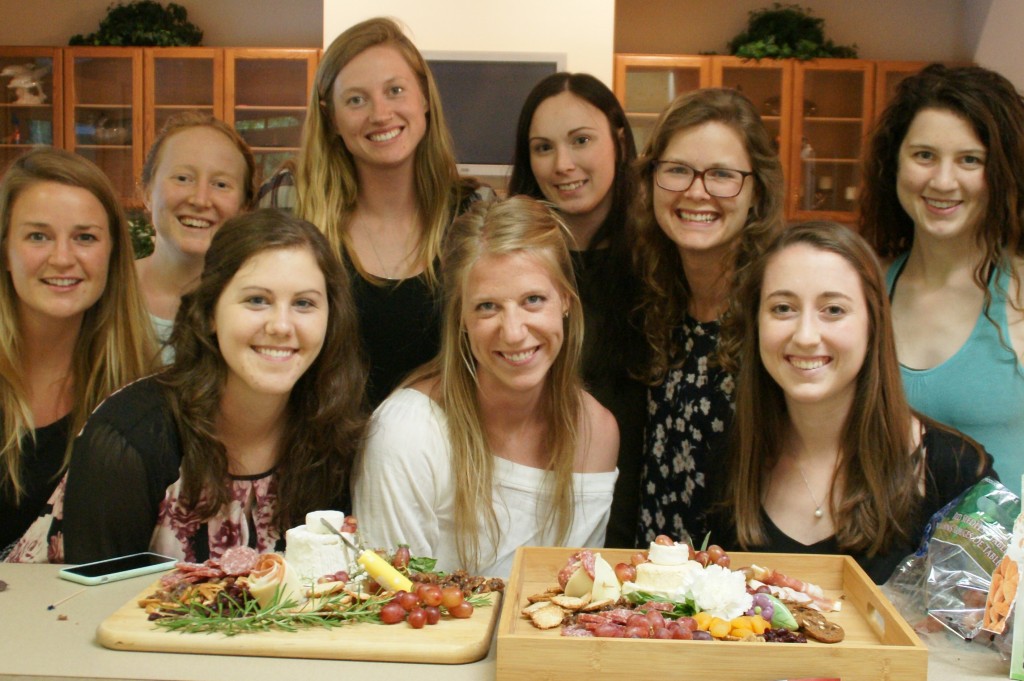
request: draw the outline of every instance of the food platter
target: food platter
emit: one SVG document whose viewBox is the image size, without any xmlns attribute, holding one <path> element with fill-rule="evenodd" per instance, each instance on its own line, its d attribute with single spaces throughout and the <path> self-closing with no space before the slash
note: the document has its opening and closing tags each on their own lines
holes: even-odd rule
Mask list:
<svg viewBox="0 0 1024 681">
<path fill-rule="evenodd" d="M 851 681 L 877 681 L 881 679 L 927 680 L 927 648 L 861 568 L 849 556 L 751 553 L 730 552 L 733 569 L 757 563 L 822 586 L 826 596 L 843 600 L 842 611 L 828 615 L 846 631 L 846 639 L 837 644 L 710 641 L 676 641 L 563 637 L 558 628 L 541 632 L 519 614 L 530 596 L 551 586 L 574 549 L 525 547 L 518 550 L 504 597 L 506 602 L 497 629 L 497 680 L 529 678 L 533 681 L 565 678 L 567 668 L 583 672 L 589 681 L 631 678 L 678 678 L 687 670 L 699 670 L 702 677 L 722 680 L 777 679 L 801 677 L 831 677 Z M 609 563 L 628 562 L 634 550 L 597 549 Z"/>
<path fill-rule="evenodd" d="M 171 632 L 148 622 L 146 611 L 138 606 L 138 600 L 156 591 L 160 585 L 157 580 L 102 622 L 97 629 L 97 641 L 105 647 L 118 650 L 249 656 L 459 664 L 476 661 L 487 655 L 499 610 L 501 594 L 491 594 L 492 606 L 477 608 L 469 619 L 443 618 L 439 623 L 416 630 L 403 623 L 391 626 L 368 623 L 354 623 L 332 628 L 310 628 L 294 632 L 272 631 L 234 635 Z"/>
</svg>

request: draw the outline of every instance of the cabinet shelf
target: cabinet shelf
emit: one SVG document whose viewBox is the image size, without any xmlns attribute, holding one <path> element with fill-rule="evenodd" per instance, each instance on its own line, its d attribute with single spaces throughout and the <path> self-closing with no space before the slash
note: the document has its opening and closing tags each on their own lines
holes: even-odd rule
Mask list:
<svg viewBox="0 0 1024 681">
<path fill-rule="evenodd" d="M 813 117 L 805 117 L 804 119 L 805 123 L 829 123 L 852 124 L 862 125 L 865 119 L 858 117 L 822 117 L 817 116 Z"/>
<path fill-rule="evenodd" d="M 265 106 L 261 105 L 235 105 L 233 110 L 240 111 L 288 111 L 305 112 L 308 108 L 305 106 L 283 106 L 269 105 Z"/>
<path fill-rule="evenodd" d="M 112 144 L 76 144 L 76 149 L 89 149 L 112 150 L 131 150 L 133 145 L 127 144 L 116 145 Z"/>
</svg>

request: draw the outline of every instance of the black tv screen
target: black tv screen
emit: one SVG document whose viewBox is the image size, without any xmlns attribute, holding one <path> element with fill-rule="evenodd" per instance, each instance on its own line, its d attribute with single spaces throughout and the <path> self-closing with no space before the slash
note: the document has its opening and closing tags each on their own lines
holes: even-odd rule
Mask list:
<svg viewBox="0 0 1024 681">
<path fill-rule="evenodd" d="M 447 122 L 454 140 L 457 161 L 463 174 L 476 175 L 504 175 L 512 161 L 516 125 L 520 110 L 528 94 L 539 81 L 563 68 L 564 60 L 557 55 L 529 56 L 524 58 L 476 57 L 439 58 L 427 55 L 427 60 L 439 90 Z"/>
</svg>

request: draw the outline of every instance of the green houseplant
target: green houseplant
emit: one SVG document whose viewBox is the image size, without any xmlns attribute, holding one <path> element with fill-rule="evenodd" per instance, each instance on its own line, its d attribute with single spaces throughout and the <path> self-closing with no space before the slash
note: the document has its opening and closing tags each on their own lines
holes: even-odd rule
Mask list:
<svg viewBox="0 0 1024 681">
<path fill-rule="evenodd" d="M 857 58 L 857 45 L 845 46 L 837 45 L 831 40 L 825 38 L 823 18 L 814 17 L 810 9 L 795 5 L 784 5 L 776 1 L 772 6 L 750 11 L 747 29 L 733 38 L 729 45 L 730 54 L 750 59 L 774 58 L 779 59 L 792 58 L 803 60 L 828 57 L 841 58 Z"/>
<path fill-rule="evenodd" d="M 110 4 L 106 18 L 101 21 L 98 31 L 87 35 L 76 34 L 69 40 L 69 45 L 144 46 L 195 46 L 201 43 L 204 32 L 187 20 L 187 10 L 181 5 L 170 3 L 165 7 L 155 0 L 133 0 L 127 3 Z"/>
</svg>

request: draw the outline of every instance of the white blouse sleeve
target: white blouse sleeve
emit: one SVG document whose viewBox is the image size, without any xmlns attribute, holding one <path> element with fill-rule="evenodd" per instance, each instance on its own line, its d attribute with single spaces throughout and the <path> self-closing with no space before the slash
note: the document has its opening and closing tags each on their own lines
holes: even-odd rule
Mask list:
<svg viewBox="0 0 1024 681">
<path fill-rule="evenodd" d="M 378 407 L 372 418 L 366 446 L 354 469 L 353 501 L 361 535 L 368 548 L 385 548 L 392 551 L 398 544 L 408 544 L 413 556 L 435 556 L 444 539 L 441 535 L 444 511 L 452 506 L 450 450 L 446 422 L 439 406 L 426 395 L 411 389 L 402 389 L 395 392 Z"/>
</svg>

